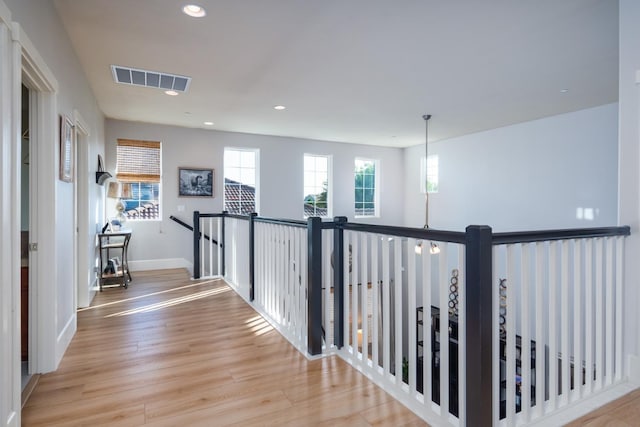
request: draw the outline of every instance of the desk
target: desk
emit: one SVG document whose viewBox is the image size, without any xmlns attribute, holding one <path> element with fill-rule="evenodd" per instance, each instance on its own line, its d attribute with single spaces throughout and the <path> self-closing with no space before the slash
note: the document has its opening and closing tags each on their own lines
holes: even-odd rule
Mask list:
<svg viewBox="0 0 640 427">
<path fill-rule="evenodd" d="M 127 254 L 128 250 L 128 246 L 131 236 L 131 230 L 123 230 L 115 232 L 101 233 L 98 234 L 100 253 L 100 270 L 99 281 L 100 291 L 103 291 L 103 285 L 119 284 L 126 289 L 129 283 L 132 279 L 128 266 Z M 110 260 L 116 261 L 110 263 Z"/>
</svg>

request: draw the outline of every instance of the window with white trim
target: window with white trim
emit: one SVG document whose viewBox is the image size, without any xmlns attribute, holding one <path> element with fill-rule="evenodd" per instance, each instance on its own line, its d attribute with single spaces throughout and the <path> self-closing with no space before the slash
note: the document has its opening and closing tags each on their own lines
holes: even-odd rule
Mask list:
<svg viewBox="0 0 640 427">
<path fill-rule="evenodd" d="M 375 217 L 379 216 L 379 161 L 376 160 L 356 158 L 355 161 L 355 217 Z"/>
<path fill-rule="evenodd" d="M 321 155 L 304 154 L 304 179 L 303 212 L 305 218 L 312 217 L 332 217 L 332 212 L 330 182 L 331 156 Z"/>
<path fill-rule="evenodd" d="M 259 150 L 249 149 L 225 148 L 224 153 L 224 210 L 230 213 L 235 214 L 248 215 L 254 212 L 258 212 L 259 207 L 258 203 L 259 199 L 258 178 L 258 160 Z"/>
<path fill-rule="evenodd" d="M 116 151 L 116 179 L 121 182 L 130 184 L 131 192 L 127 197 L 121 199 L 125 206 L 124 213 L 128 220 L 162 220 L 160 203 L 161 191 L 161 143 L 157 141 L 149 141 L 118 139 Z"/>
<path fill-rule="evenodd" d="M 438 193 L 439 175 L 439 160 L 438 155 L 429 155 L 428 158 L 422 157 L 420 165 L 421 166 L 420 175 L 421 179 L 420 184 L 422 193 L 427 193 L 427 189 L 429 193 Z"/>
</svg>

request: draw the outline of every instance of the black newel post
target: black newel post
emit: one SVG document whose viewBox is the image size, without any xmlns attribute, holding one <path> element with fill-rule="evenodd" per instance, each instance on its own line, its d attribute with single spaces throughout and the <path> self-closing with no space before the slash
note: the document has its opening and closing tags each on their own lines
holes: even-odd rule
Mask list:
<svg viewBox="0 0 640 427">
<path fill-rule="evenodd" d="M 467 377 L 466 394 L 466 410 L 468 425 L 483 427 L 492 425 L 492 410 L 493 406 L 492 397 L 492 367 L 492 333 L 493 329 L 492 320 L 492 229 L 487 226 L 467 226 L 466 231 L 466 268 L 465 301 L 466 313 L 466 373 Z"/>
<path fill-rule="evenodd" d="M 193 279 L 200 279 L 200 211 L 194 211 L 193 216 Z"/>
<path fill-rule="evenodd" d="M 334 217 L 334 224 L 335 222 L 333 245 L 333 257 L 332 257 L 334 277 L 333 276 L 334 290 L 334 345 L 339 348 L 342 348 L 344 344 L 344 231 L 341 225 L 347 222 L 347 217 Z"/>
<path fill-rule="evenodd" d="M 250 214 L 249 219 L 249 287 L 250 285 L 249 294 L 249 300 L 254 302 L 255 295 L 255 291 L 254 287 L 255 281 L 255 266 L 254 262 L 255 258 L 255 217 L 258 215 L 255 212 Z"/>
<path fill-rule="evenodd" d="M 221 236 L 219 236 L 219 242 L 218 246 L 221 251 L 221 270 L 220 274 L 224 279 L 226 272 L 225 249 L 226 248 L 225 233 L 225 219 L 228 213 L 229 212 L 223 210 L 221 220 Z"/>
<path fill-rule="evenodd" d="M 308 308 L 308 322 L 307 341 L 308 352 L 312 355 L 322 354 L 322 222 L 320 218 L 316 217 L 310 217 L 307 224 L 308 260 L 307 302 Z"/>
</svg>

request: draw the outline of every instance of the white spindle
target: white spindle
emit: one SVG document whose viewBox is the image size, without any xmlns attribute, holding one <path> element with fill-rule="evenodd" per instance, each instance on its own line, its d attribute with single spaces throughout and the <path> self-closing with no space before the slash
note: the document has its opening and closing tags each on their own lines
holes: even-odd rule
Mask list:
<svg viewBox="0 0 640 427">
<path fill-rule="evenodd" d="M 386 378 L 391 371 L 390 358 L 390 305 L 390 252 L 389 248 L 390 242 L 386 237 L 382 237 L 381 241 L 382 249 L 382 262 L 383 284 L 383 308 L 382 313 L 383 319 L 383 373 Z"/>
<path fill-rule="evenodd" d="M 615 332 L 616 336 L 615 341 L 615 358 L 616 362 L 615 367 L 615 377 L 616 381 L 620 381 L 622 378 L 623 369 L 622 362 L 622 342 L 623 338 L 622 334 L 623 322 L 623 311 L 624 307 L 623 300 L 623 281 L 624 237 L 616 237 L 616 267 L 615 290 L 615 309 L 616 317 Z"/>
<path fill-rule="evenodd" d="M 500 314 L 499 310 L 500 304 L 500 288 L 496 285 L 492 286 L 492 350 L 493 355 L 492 360 L 492 364 L 493 374 L 492 378 L 493 388 L 492 393 L 493 408 L 492 412 L 494 421 L 500 418 L 501 384 L 500 370 L 501 366 L 500 348 L 501 342 L 499 324 L 500 326 Z M 492 284 L 499 284 L 499 275 L 497 266 L 497 262 L 499 251 L 497 246 L 492 246 Z"/>
<path fill-rule="evenodd" d="M 352 326 L 351 330 L 352 334 L 352 339 L 354 350 L 354 356 L 357 356 L 360 351 L 360 343 L 358 337 L 358 331 L 360 326 L 359 319 L 361 316 L 359 308 L 359 301 L 360 291 L 359 283 L 361 278 L 359 272 L 360 268 L 359 255 L 359 233 L 355 233 L 353 237 L 352 248 L 352 282 L 350 283 L 351 291 L 352 313 Z"/>
<path fill-rule="evenodd" d="M 300 257 L 300 261 L 302 265 L 301 274 L 302 285 L 300 289 L 300 294 L 301 316 L 297 319 L 301 326 L 301 344 L 306 350 L 307 346 L 307 328 L 308 310 L 307 301 L 308 297 L 307 293 L 308 285 L 308 280 L 307 249 L 307 243 L 306 229 L 298 228 L 301 244 Z"/>
<path fill-rule="evenodd" d="M 401 390 L 402 378 L 402 319 L 403 315 L 402 304 L 402 252 L 401 239 L 396 237 L 393 241 L 394 243 L 394 319 L 395 333 L 394 337 L 395 343 L 394 355 L 395 369 L 395 383 L 399 390 Z"/>
<path fill-rule="evenodd" d="M 286 324 L 285 308 L 286 306 L 284 301 L 286 294 L 285 282 L 287 258 L 286 257 L 286 231 L 287 227 L 282 224 L 279 228 L 279 240 L 278 244 L 279 248 L 279 255 L 280 259 L 278 265 L 278 271 L 279 271 L 277 284 L 278 296 L 277 302 L 279 318 L 282 324 Z M 316 254 L 320 256 L 322 254 Z"/>
<path fill-rule="evenodd" d="M 551 242 L 550 246 L 549 263 L 549 382 L 549 404 L 551 410 L 557 409 L 557 397 L 559 393 L 558 380 L 558 360 L 557 337 L 558 312 L 557 295 L 558 290 L 557 275 L 557 242 Z"/>
<path fill-rule="evenodd" d="M 595 341 L 595 355 L 596 363 L 595 365 L 596 377 L 595 390 L 602 389 L 604 372 L 603 354 L 604 350 L 603 321 L 603 305 L 604 299 L 603 274 L 603 239 L 600 238 L 596 240 L 596 257 L 595 261 L 596 265 L 596 281 L 595 300 L 596 304 L 595 309 L 596 330 Z"/>
<path fill-rule="evenodd" d="M 408 296 L 407 300 L 408 310 L 408 360 L 409 364 L 408 381 L 411 396 L 415 395 L 416 390 L 417 360 L 417 350 L 416 343 L 417 339 L 416 318 L 416 264 L 415 260 L 416 256 L 415 251 L 416 242 L 415 239 L 408 239 L 406 249 L 407 257 L 408 279 Z"/>
<path fill-rule="evenodd" d="M 423 391 L 425 405 L 431 405 L 432 399 L 432 342 L 431 336 L 432 332 L 431 301 L 432 286 L 431 279 L 431 256 L 427 248 L 428 244 L 425 240 L 421 253 L 423 272 L 423 278 L 422 301 L 423 311 L 422 315 L 423 323 Z M 459 282 L 461 285 L 463 282 Z"/>
<path fill-rule="evenodd" d="M 351 287 L 351 279 L 352 267 L 351 260 L 352 256 L 350 248 L 351 248 L 351 244 L 352 232 L 344 232 L 344 246 L 343 250 L 344 280 L 343 309 L 344 313 L 343 330 L 344 345 L 348 348 L 351 347 L 352 356 L 356 353 L 353 349 L 354 345 L 351 339 L 351 317 L 352 317 L 350 301 L 352 296 Z"/>
<path fill-rule="evenodd" d="M 563 240 L 560 242 L 561 258 L 561 311 L 560 315 L 561 319 L 561 337 L 562 369 L 561 385 L 562 393 L 561 402 L 565 405 L 569 402 L 570 384 L 570 367 L 569 324 L 569 312 L 570 308 L 569 303 L 569 240 Z"/>
<path fill-rule="evenodd" d="M 322 232 L 323 240 L 323 250 L 322 263 L 324 268 L 323 275 L 323 297 L 324 319 L 325 341 L 325 347 L 328 351 L 333 345 L 333 324 L 334 320 L 332 307 L 333 307 L 333 301 L 331 301 L 333 295 L 331 291 L 333 280 L 333 271 L 331 265 L 331 256 L 333 249 L 333 242 L 332 235 L 330 230 L 326 230 Z"/>
<path fill-rule="evenodd" d="M 214 275 L 213 268 L 213 256 L 214 246 L 213 242 L 214 238 L 213 227 L 214 218 L 209 217 L 207 222 L 208 224 L 208 230 L 209 240 L 207 240 L 208 251 L 209 255 L 208 267 L 209 275 L 210 277 Z"/>
<path fill-rule="evenodd" d="M 515 421 L 516 397 L 516 319 L 517 309 L 515 288 L 516 284 L 514 278 L 516 267 L 515 245 L 506 245 L 507 266 L 506 275 L 506 310 L 505 321 L 506 339 L 505 346 L 506 368 L 506 416 L 509 425 Z"/>
<path fill-rule="evenodd" d="M 543 294 L 544 278 L 544 262 L 545 244 L 538 241 L 535 245 L 534 261 L 535 267 L 535 302 L 536 320 L 535 329 L 536 351 L 536 405 L 535 416 L 540 417 L 545 413 L 544 409 L 545 389 L 548 385 L 545 379 L 546 365 L 544 331 L 544 321 L 548 307 L 544 302 Z"/>
<path fill-rule="evenodd" d="M 371 274 L 373 303 L 372 322 L 373 326 L 372 335 L 372 364 L 375 372 L 379 372 L 379 325 L 380 313 L 379 306 L 380 285 L 379 281 L 378 258 L 378 250 L 380 239 L 378 235 L 373 235 L 371 239 Z"/>
<path fill-rule="evenodd" d="M 459 352 L 458 357 L 458 410 L 460 423 L 458 424 L 461 426 L 467 425 L 466 406 L 466 355 L 467 351 L 466 342 L 466 300 L 465 248 L 463 245 L 457 245 L 458 251 L 458 348 Z"/>
<path fill-rule="evenodd" d="M 593 239 L 586 240 L 585 255 L 585 366 L 585 396 L 589 395 L 593 392 L 594 370 L 594 329 L 593 325 L 594 319 L 594 288 L 593 265 Z"/>
<path fill-rule="evenodd" d="M 605 333 L 606 341 L 605 349 L 606 373 L 604 380 L 606 385 L 611 385 L 613 381 L 614 357 L 614 314 L 615 306 L 613 294 L 615 275 L 613 257 L 613 238 L 606 238 L 606 280 L 605 287 L 606 297 L 605 301 L 606 313 Z"/>
<path fill-rule="evenodd" d="M 369 331 L 369 320 L 368 303 L 369 299 L 368 290 L 368 262 L 367 258 L 368 250 L 368 233 L 361 233 L 361 260 L 362 265 L 361 270 L 361 293 L 362 297 L 361 299 L 362 307 L 361 311 L 362 345 L 362 360 L 365 367 L 367 367 L 368 355 Z"/>
<path fill-rule="evenodd" d="M 222 276 L 222 255 L 224 248 L 223 249 L 222 244 L 224 237 L 222 234 L 222 218 L 217 218 L 217 236 L 218 236 L 217 240 L 218 242 L 216 246 L 217 252 L 217 274 Z"/>
<path fill-rule="evenodd" d="M 441 243 L 440 246 L 438 276 L 437 282 L 439 291 L 439 317 L 440 325 L 439 329 L 440 339 L 440 407 L 441 415 L 448 416 L 449 406 L 450 367 L 449 360 L 450 341 L 449 328 L 448 301 L 449 301 L 448 290 L 448 252 L 447 243 Z"/>
<path fill-rule="evenodd" d="M 205 258 L 205 245 L 204 232 L 206 223 L 204 218 L 200 217 L 200 273 L 200 277 L 206 277 Z"/>
<path fill-rule="evenodd" d="M 582 302 L 583 286 L 582 281 L 584 276 L 583 274 L 581 258 L 582 257 L 584 240 L 576 240 L 574 243 L 573 269 L 574 273 L 573 288 L 574 294 L 573 303 L 574 317 L 573 321 L 574 357 L 574 388 L 571 401 L 579 400 L 582 394 L 583 375 L 582 364 L 583 359 L 582 346 L 582 338 L 584 331 L 584 325 L 582 321 Z"/>
<path fill-rule="evenodd" d="M 530 264 L 531 254 L 531 245 L 526 243 L 521 245 L 521 295 L 520 302 L 521 324 L 521 416 L 526 423 L 530 420 L 532 374 L 531 369 L 531 358 L 532 352 L 531 345 L 530 322 L 530 278 L 531 268 Z"/>
</svg>

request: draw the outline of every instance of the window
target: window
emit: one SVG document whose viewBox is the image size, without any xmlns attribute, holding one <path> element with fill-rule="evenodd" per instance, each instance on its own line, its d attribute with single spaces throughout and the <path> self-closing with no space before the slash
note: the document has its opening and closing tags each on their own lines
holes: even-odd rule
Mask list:
<svg viewBox="0 0 640 427">
<path fill-rule="evenodd" d="M 355 217 L 370 217 L 379 216 L 378 199 L 378 178 L 377 174 L 379 161 L 375 160 L 355 159 Z"/>
<path fill-rule="evenodd" d="M 421 160 L 421 169 L 420 173 L 421 181 L 421 192 L 426 193 L 428 188 L 429 193 L 438 193 L 439 160 L 438 155 L 429 155 L 428 158 L 422 157 Z"/>
<path fill-rule="evenodd" d="M 122 199 L 125 206 L 125 214 L 129 220 L 161 220 L 160 202 L 161 182 L 161 143 L 154 141 L 145 141 L 118 139 L 117 146 L 117 156 L 116 177 L 119 182 L 131 183 L 131 197 Z"/>
<path fill-rule="evenodd" d="M 330 156 L 304 154 L 304 196 L 303 209 L 305 218 L 314 216 L 321 217 L 331 217 L 331 204 L 329 188 L 330 166 Z"/>
<path fill-rule="evenodd" d="M 247 215 L 258 211 L 258 195 L 257 181 L 258 171 L 257 167 L 259 150 L 225 148 L 224 155 L 224 209 L 230 213 L 237 214 Z"/>
</svg>

